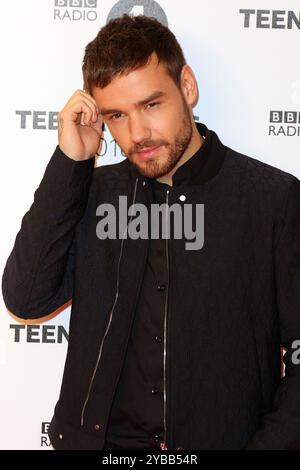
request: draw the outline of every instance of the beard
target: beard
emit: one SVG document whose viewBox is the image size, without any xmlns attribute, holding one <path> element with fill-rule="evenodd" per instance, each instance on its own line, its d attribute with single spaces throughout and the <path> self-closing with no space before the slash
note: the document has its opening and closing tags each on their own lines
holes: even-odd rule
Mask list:
<svg viewBox="0 0 300 470">
<path fill-rule="evenodd" d="M 181 125 L 175 139 L 174 144 L 170 144 L 163 141 L 160 142 L 146 141 L 138 146 L 135 146 L 134 150 L 128 154 L 128 157 L 134 167 L 144 176 L 150 178 L 158 178 L 171 172 L 180 160 L 190 143 L 192 138 L 192 127 L 191 118 L 188 106 L 182 98 L 183 104 L 183 109 Z M 155 158 L 141 164 L 134 161 L 132 157 L 133 153 L 143 148 L 150 147 L 154 147 L 160 145 L 165 146 L 169 153 L 163 158 Z"/>
</svg>

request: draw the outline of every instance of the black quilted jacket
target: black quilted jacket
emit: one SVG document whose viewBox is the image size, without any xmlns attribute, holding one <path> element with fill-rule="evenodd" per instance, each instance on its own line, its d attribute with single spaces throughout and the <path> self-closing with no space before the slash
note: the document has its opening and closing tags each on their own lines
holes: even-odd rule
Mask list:
<svg viewBox="0 0 300 470">
<path fill-rule="evenodd" d="M 165 328 L 166 346 L 166 440 L 168 449 L 300 449 L 300 367 L 294 341 L 300 339 L 300 183 L 296 177 L 225 147 L 214 132 L 197 123 L 199 129 L 211 143 L 211 158 L 218 158 L 218 168 L 206 182 L 185 189 L 186 203 L 204 203 L 205 234 L 203 248 L 197 251 L 184 249 L 185 240 L 170 239 L 168 243 L 169 257 L 169 298 Z M 2 282 L 3 296 L 8 309 L 21 318 L 32 319 L 47 315 L 72 298 L 69 344 L 61 391 L 49 432 L 53 446 L 57 449 L 103 449 L 110 409 L 122 367 L 146 260 L 148 239 L 101 239 L 96 237 L 97 207 L 100 203 L 110 203 L 117 207 L 119 195 L 128 195 L 129 201 L 150 204 L 151 192 L 149 181 L 137 173 L 127 159 L 117 164 L 94 168 L 94 160 L 79 162 L 71 160 L 57 147 L 48 165 L 31 207 L 24 217 L 12 251 L 6 265 Z M 172 187 L 169 194 L 169 204 L 180 201 L 181 188 Z M 281 346 L 287 349 L 285 356 L 286 374 L 281 378 Z"/>
</svg>

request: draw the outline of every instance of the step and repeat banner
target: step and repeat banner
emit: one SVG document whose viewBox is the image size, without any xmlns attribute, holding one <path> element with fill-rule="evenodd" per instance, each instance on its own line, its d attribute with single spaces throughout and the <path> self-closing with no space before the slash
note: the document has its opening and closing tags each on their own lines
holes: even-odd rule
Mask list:
<svg viewBox="0 0 300 470">
<path fill-rule="evenodd" d="M 223 143 L 239 151 L 300 177 L 300 69 L 299 52 L 300 30 L 300 2 L 295 0 L 212 0 L 208 1 L 194 0 L 16 0 L 1 3 L 0 32 L 1 62 L 0 87 L 1 104 L 0 117 L 1 141 L 1 224 L 0 269 L 2 274 L 6 260 L 11 250 L 23 216 L 33 202 L 33 195 L 41 180 L 47 164 L 57 144 L 57 114 L 77 88 L 83 88 L 81 68 L 85 47 L 108 20 L 126 13 L 154 16 L 173 31 L 183 48 L 187 61 L 195 73 L 199 88 L 199 100 L 194 110 L 195 118 L 217 132 Z M 0 449 L 50 449 L 48 427 L 59 393 L 67 347 L 70 306 L 66 306 L 58 315 L 45 321 L 21 322 L 8 313 L 1 296 L 0 335 Z M 124 158 L 118 145 L 106 129 L 102 153 L 97 160 L 97 166 L 120 162 Z"/>
</svg>

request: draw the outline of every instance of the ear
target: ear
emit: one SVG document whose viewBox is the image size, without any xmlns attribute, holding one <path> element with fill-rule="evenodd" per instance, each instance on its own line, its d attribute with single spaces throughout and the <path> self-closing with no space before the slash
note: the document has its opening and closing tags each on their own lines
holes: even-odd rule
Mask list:
<svg viewBox="0 0 300 470">
<path fill-rule="evenodd" d="M 198 99 L 198 87 L 196 79 L 194 74 L 190 66 L 186 64 L 185 64 L 182 69 L 181 74 L 181 86 L 182 92 L 188 105 L 194 106 L 196 103 Z"/>
</svg>

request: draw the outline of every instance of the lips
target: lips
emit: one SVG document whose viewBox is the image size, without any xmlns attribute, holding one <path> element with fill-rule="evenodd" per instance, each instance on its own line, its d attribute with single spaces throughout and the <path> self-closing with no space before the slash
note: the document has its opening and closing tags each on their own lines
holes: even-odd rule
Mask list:
<svg viewBox="0 0 300 470">
<path fill-rule="evenodd" d="M 155 155 L 160 148 L 162 146 L 158 145 L 160 146 L 146 148 L 140 151 L 136 152 L 139 157 L 139 158 L 143 159 L 147 159 Z"/>
</svg>

